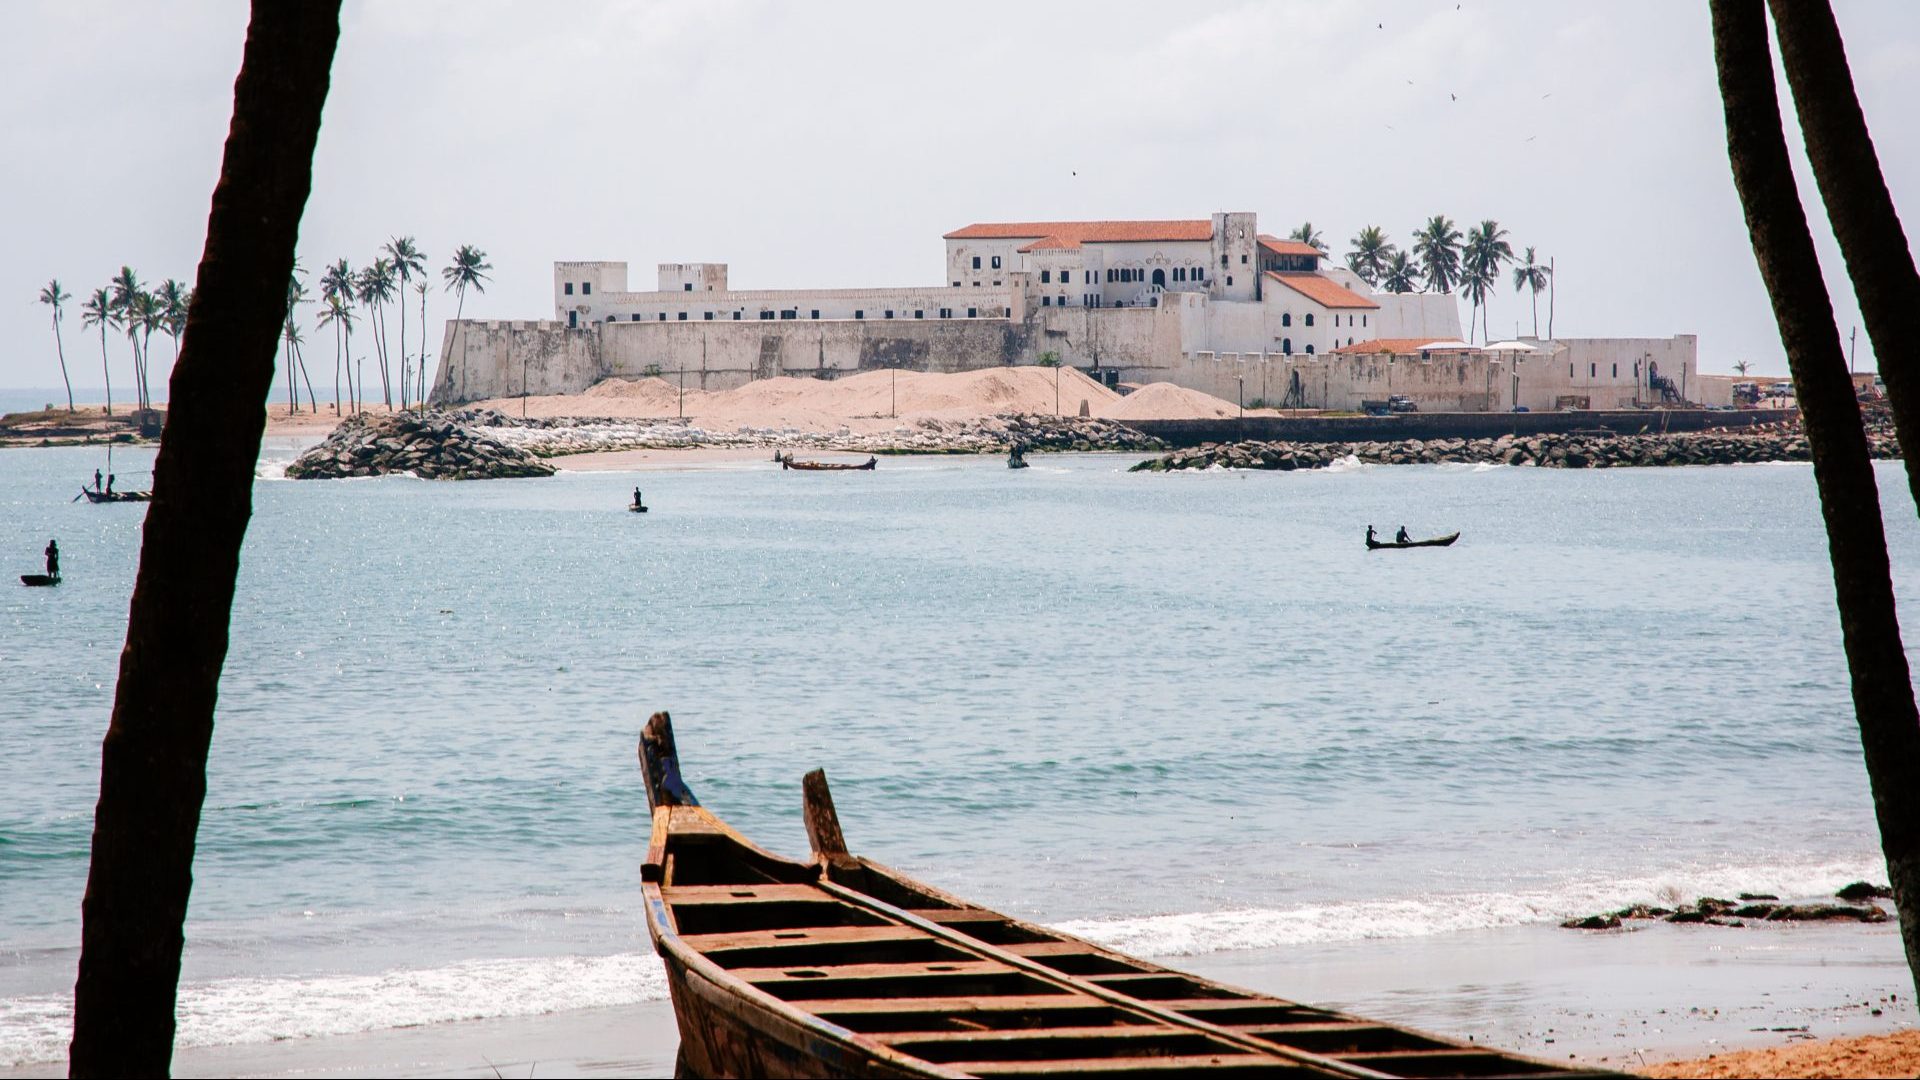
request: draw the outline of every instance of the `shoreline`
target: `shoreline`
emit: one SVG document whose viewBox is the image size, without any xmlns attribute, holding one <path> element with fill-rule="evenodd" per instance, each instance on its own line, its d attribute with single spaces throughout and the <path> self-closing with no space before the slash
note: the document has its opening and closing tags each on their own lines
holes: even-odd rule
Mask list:
<svg viewBox="0 0 1920 1080">
<path fill-rule="evenodd" d="M 1664 925 L 1595 933 L 1536 924 L 1411 938 L 1375 939 L 1153 959 L 1160 963 L 1242 986 L 1547 1060 L 1630 1070 L 1748 1051 L 1803 1051 L 1835 1040 L 1920 1031 L 1897 929 L 1887 925 L 1721 927 Z M 525 1074 L 662 1076 L 671 1070 L 678 1037 L 669 1000 L 245 1044 L 182 1048 L 173 1061 L 178 1076 L 433 1075 L 478 1077 Z M 0 1078 L 62 1075 L 65 1062 L 49 1061 L 0 1070 Z"/>
</svg>

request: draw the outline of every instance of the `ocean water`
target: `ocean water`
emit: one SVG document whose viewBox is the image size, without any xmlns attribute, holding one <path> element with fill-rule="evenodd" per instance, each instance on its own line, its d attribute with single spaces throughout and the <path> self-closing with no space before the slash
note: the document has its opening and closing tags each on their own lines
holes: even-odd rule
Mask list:
<svg viewBox="0 0 1920 1080">
<path fill-rule="evenodd" d="M 804 854 L 799 777 L 826 766 L 851 846 L 963 895 L 1150 955 L 1186 955 L 1369 938 L 1410 938 L 1545 921 L 1637 900 L 1751 889 L 1813 894 L 1859 877 L 1882 878 L 1810 472 L 1804 465 L 1569 472 L 1468 466 L 1345 466 L 1319 473 L 1127 475 L 1133 457 L 1044 456 L 1022 473 L 995 459 L 888 458 L 874 474 L 785 474 L 760 461 L 504 482 L 282 481 L 285 444 L 268 447 L 243 563 L 195 868 L 180 1043 L 221 1044 L 635 1002 L 665 996 L 636 899 L 648 823 L 634 745 L 650 711 L 672 709 L 689 780 L 706 804 L 767 847 Z M 59 537 L 67 582 L 56 591 L 0 587 L 0 1067 L 63 1054 L 97 774 L 144 510 L 69 503 L 97 450 L 0 450 L 0 573 L 35 572 L 47 537 Z M 1901 597 L 1913 608 L 1920 532 L 1897 462 L 1879 465 Z M 1360 543 L 1365 526 L 1465 534 L 1453 549 L 1370 553 Z M 150 467 L 151 449 L 116 451 L 123 477 Z M 654 513 L 621 509 L 639 482 Z"/>
</svg>

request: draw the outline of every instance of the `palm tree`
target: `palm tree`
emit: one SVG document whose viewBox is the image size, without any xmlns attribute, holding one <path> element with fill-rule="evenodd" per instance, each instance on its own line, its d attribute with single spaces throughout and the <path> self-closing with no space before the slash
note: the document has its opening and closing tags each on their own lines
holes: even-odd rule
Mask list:
<svg viewBox="0 0 1920 1080">
<path fill-rule="evenodd" d="M 405 345 L 406 331 L 406 316 L 405 291 L 415 275 L 425 276 L 424 257 L 414 244 L 412 236 L 392 238 L 384 249 L 399 280 L 400 302 L 400 407 L 405 410 L 410 377 L 408 361 Z M 421 333 L 424 341 L 424 321 Z"/>
<path fill-rule="evenodd" d="M 1460 276 L 1460 234 L 1450 220 L 1443 215 L 1434 215 L 1424 227 L 1414 231 L 1414 253 L 1419 257 L 1427 291 L 1438 293 L 1449 293 L 1458 285 Z"/>
<path fill-rule="evenodd" d="M 1880 501 L 1861 416 L 1792 167 L 1778 102 L 1764 6 L 1744 0 L 1710 0 L 1714 48 L 1732 174 L 1792 374 L 1827 535 L 1843 641 L 1867 774 L 1910 971 L 1920 988 L 1920 785 L 1913 774 L 1920 757 L 1920 720 L 1899 628 Z M 1841 151 L 1857 158 L 1867 137 L 1862 121 L 1852 133 L 1826 129 L 1819 137 L 1845 141 Z M 1783 52 L 1802 63 L 1810 58 L 1787 40 L 1809 30 L 1796 18 L 1779 22 Z M 1831 117 L 1809 106 L 1809 116 Z"/>
<path fill-rule="evenodd" d="M 318 318 L 318 325 L 323 328 L 330 326 L 334 329 L 336 340 L 336 416 L 341 415 L 340 388 L 342 368 L 342 352 L 345 336 L 350 333 L 353 316 L 350 300 L 342 297 L 340 293 L 326 289 L 323 281 L 323 306 Z M 350 398 L 352 383 L 352 371 L 350 365 L 346 369 Z"/>
<path fill-rule="evenodd" d="M 173 380 L 193 408 L 171 410 L 154 467 L 154 498 L 146 512 L 111 720 L 102 745 L 100 782 L 88 869 L 68 1071 L 71 1077 L 167 1075 L 172 1063 L 178 984 L 219 681 L 230 643 L 232 606 L 249 516 L 264 404 L 271 381 L 280 281 L 287 274 L 311 181 L 312 159 L 339 29 L 339 1 L 285 4 L 257 0 L 252 9 L 222 166 L 213 194 L 198 284 L 205 296 L 192 312 L 189 343 Z"/>
<path fill-rule="evenodd" d="M 1735 363 L 1733 367 L 1737 374 L 1744 376 L 1748 373 L 1750 366 L 1748 361 L 1742 360 Z"/>
<path fill-rule="evenodd" d="M 322 301 L 330 307 L 337 302 L 350 313 L 347 317 L 339 320 L 338 326 L 345 339 L 347 396 L 351 411 L 357 412 L 359 399 L 351 350 L 351 337 L 352 323 L 351 308 L 357 297 L 356 277 L 345 257 L 326 267 L 321 279 Z"/>
<path fill-rule="evenodd" d="M 457 291 L 456 324 L 460 321 L 464 306 L 464 295 L 469 287 L 484 294 L 484 282 L 489 280 L 487 272 L 493 268 L 485 260 L 485 253 L 473 245 L 461 245 L 456 251 L 453 261 L 441 271 L 446 290 Z M 464 362 L 461 392 L 464 397 Z"/>
<path fill-rule="evenodd" d="M 371 314 L 369 324 L 373 332 L 379 368 L 383 384 L 383 401 L 390 410 L 393 406 L 393 397 L 385 338 L 384 305 L 392 300 L 394 280 L 392 265 L 384 258 L 378 258 L 361 272 L 357 282 L 361 301 L 367 305 Z"/>
<path fill-rule="evenodd" d="M 1366 226 L 1350 242 L 1352 249 L 1346 257 L 1347 267 L 1369 284 L 1377 287 L 1386 270 L 1388 262 L 1396 252 L 1395 246 L 1389 242 L 1383 230 L 1377 226 Z"/>
<path fill-rule="evenodd" d="M 1487 301 L 1496 289 L 1504 262 L 1512 260 L 1512 251 L 1505 239 L 1507 232 L 1490 218 L 1468 232 L 1463 250 L 1464 290 L 1473 300 L 1481 320 L 1482 343 L 1490 342 L 1490 336 L 1487 332 Z"/>
<path fill-rule="evenodd" d="M 1289 235 L 1289 239 L 1310 245 L 1318 250 L 1323 256 L 1329 253 L 1328 245 L 1324 241 L 1320 233 L 1314 230 L 1310 222 L 1303 222 L 1303 224 Z"/>
<path fill-rule="evenodd" d="M 64 292 L 57 278 L 52 280 L 40 291 L 39 302 L 49 306 L 51 310 L 52 327 L 56 337 L 57 353 L 69 402 L 69 413 L 74 412 L 74 407 L 70 378 L 64 360 L 64 346 L 61 332 L 62 310 L 64 303 L 72 297 L 69 293 Z"/>
<path fill-rule="evenodd" d="M 1404 294 L 1416 291 L 1419 283 L 1419 271 L 1407 252 L 1395 250 L 1386 262 L 1381 275 L 1380 288 L 1389 293 Z"/>
<path fill-rule="evenodd" d="M 143 410 L 147 408 L 148 400 L 143 360 L 140 353 L 137 335 L 139 330 L 137 313 L 138 299 L 145 291 L 132 268 L 123 265 L 120 272 L 109 282 L 113 292 L 113 301 L 118 317 L 116 325 L 127 334 L 134 361 L 136 398 L 138 407 Z"/>
<path fill-rule="evenodd" d="M 147 405 L 151 408 L 151 401 L 148 362 L 150 355 L 150 335 L 156 330 L 164 331 L 167 321 L 165 304 L 155 293 L 143 290 L 134 299 L 133 318 L 138 322 L 141 334 L 141 344 L 143 387 L 147 392 Z"/>
<path fill-rule="evenodd" d="M 182 334 L 185 330 L 187 311 L 191 303 L 191 290 L 179 281 L 169 278 L 163 282 L 155 294 L 162 310 L 162 329 L 173 339 L 173 362 L 177 365 Z"/>
<path fill-rule="evenodd" d="M 301 277 L 303 271 L 296 256 L 289 276 L 282 335 L 285 342 L 290 390 L 290 415 L 297 414 L 297 388 L 293 382 L 296 372 L 307 385 L 311 410 L 317 416 L 317 403 L 305 368 L 301 348 L 304 341 L 297 323 L 297 305 L 306 302 L 307 292 Z"/>
<path fill-rule="evenodd" d="M 96 290 L 83 305 L 83 327 L 99 326 L 106 393 L 105 415 L 111 416 L 111 381 L 106 344 L 106 331 L 111 326 L 118 327 L 117 317 L 110 290 L 104 286 Z"/>
<path fill-rule="evenodd" d="M 1771 4 L 1785 74 L 1792 93 L 1813 174 L 1842 253 L 1885 384 L 1904 458 L 1910 492 L 1920 506 L 1920 378 L 1909 362 L 1913 343 L 1920 332 L 1920 279 L 1898 213 L 1892 201 L 1850 75 L 1844 45 L 1830 5 L 1810 1 L 1793 5 Z"/>
<path fill-rule="evenodd" d="M 1531 293 L 1534 338 L 1538 339 L 1538 322 L 1537 301 L 1538 293 L 1546 289 L 1551 273 L 1548 267 L 1537 263 L 1534 247 L 1530 246 L 1525 249 L 1524 264 L 1515 266 L 1513 273 L 1513 282 L 1515 290 L 1530 289 Z"/>
<path fill-rule="evenodd" d="M 426 349 L 427 333 L 426 305 L 429 288 L 429 277 L 423 272 L 420 279 L 413 287 L 420 297 L 420 316 L 422 341 L 418 377 L 418 391 L 416 399 L 423 409 L 427 402 L 428 365 L 430 356 Z"/>
</svg>

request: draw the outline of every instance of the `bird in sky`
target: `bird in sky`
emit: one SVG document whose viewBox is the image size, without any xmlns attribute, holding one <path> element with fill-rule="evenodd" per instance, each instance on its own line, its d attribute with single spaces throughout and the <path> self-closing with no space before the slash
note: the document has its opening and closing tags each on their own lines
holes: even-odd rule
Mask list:
<svg viewBox="0 0 1920 1080">
<path fill-rule="evenodd" d="M 1451 92 L 1450 93 L 1450 99 L 1457 102 L 1457 95 Z"/>
</svg>

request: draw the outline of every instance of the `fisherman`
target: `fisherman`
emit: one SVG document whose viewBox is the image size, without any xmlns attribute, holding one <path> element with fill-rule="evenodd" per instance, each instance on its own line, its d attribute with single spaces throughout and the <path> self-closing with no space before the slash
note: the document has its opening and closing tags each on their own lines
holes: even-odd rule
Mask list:
<svg viewBox="0 0 1920 1080">
<path fill-rule="evenodd" d="M 97 468 L 95 472 L 95 481 L 94 490 L 99 493 L 102 489 L 102 472 Z"/>
<path fill-rule="evenodd" d="M 637 487 L 634 489 L 633 506 L 637 508 L 643 506 L 641 489 Z"/>
<path fill-rule="evenodd" d="M 60 577 L 59 560 L 59 551 L 56 540 L 50 539 L 49 543 L 45 549 L 45 556 L 46 572 L 49 577 L 56 578 Z"/>
<path fill-rule="evenodd" d="M 1395 539 L 1396 543 L 1404 544 L 1411 543 L 1412 539 L 1404 525 L 1402 525 L 1397 532 Z"/>
<path fill-rule="evenodd" d="M 1377 543 L 1376 532 L 1375 527 L 1369 524 L 1366 533 L 1366 540 L 1369 545 Z"/>
<path fill-rule="evenodd" d="M 109 474 L 106 479 L 105 494 L 111 496 L 113 493 L 113 486 L 115 478 L 114 474 Z"/>
</svg>

